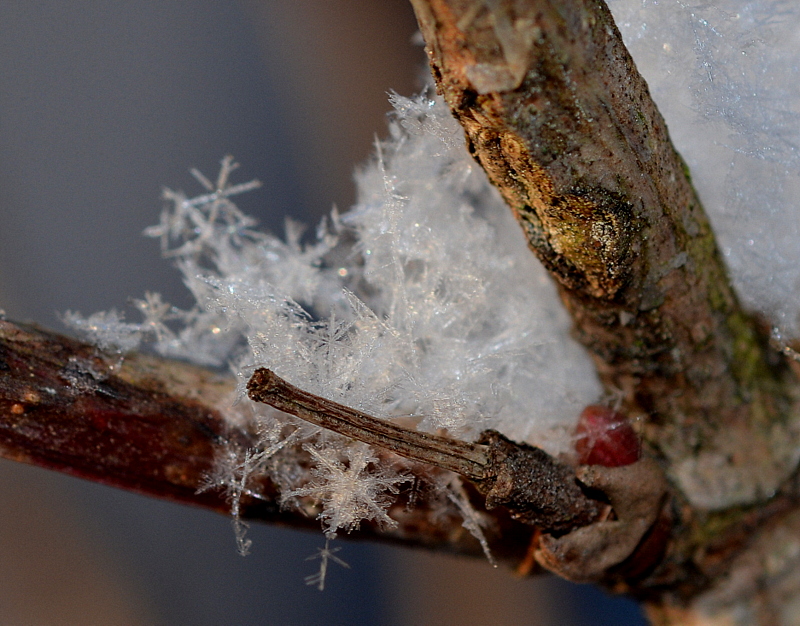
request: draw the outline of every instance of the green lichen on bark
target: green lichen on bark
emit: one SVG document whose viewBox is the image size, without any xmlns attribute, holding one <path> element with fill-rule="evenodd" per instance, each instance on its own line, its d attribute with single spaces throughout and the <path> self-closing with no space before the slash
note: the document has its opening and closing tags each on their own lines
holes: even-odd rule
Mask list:
<svg viewBox="0 0 800 626">
<path fill-rule="evenodd" d="M 713 511 L 738 511 L 770 499 L 795 469 L 798 437 L 795 380 L 784 364 L 772 356 L 754 320 L 742 310 L 730 283 L 710 225 L 692 185 L 687 166 L 670 144 L 667 128 L 622 41 L 605 4 L 600 0 L 503 0 L 491 3 L 474 0 L 413 0 L 438 89 L 465 130 L 467 146 L 516 215 L 532 249 L 557 280 L 562 297 L 574 321 L 574 334 L 591 351 L 606 389 L 621 395 L 628 414 L 642 418 L 644 438 L 673 482 L 676 506 L 690 505 L 675 532 L 673 562 L 691 559 L 696 544 L 687 536 L 717 537 L 719 523 L 703 529 Z"/>
</svg>

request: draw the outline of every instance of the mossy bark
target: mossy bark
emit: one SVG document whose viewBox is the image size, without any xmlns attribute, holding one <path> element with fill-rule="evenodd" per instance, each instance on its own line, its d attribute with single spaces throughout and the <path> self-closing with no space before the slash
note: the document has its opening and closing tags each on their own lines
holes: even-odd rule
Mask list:
<svg viewBox="0 0 800 626">
<path fill-rule="evenodd" d="M 659 588 L 684 597 L 711 583 L 719 557 L 712 546 L 731 543 L 745 511 L 776 499 L 797 465 L 798 419 L 795 376 L 768 346 L 754 319 L 742 310 L 733 291 L 708 220 L 692 185 L 686 166 L 670 142 L 666 126 L 621 39 L 610 13 L 602 0 L 413 0 L 438 91 L 464 128 L 467 146 L 514 212 L 534 252 L 557 281 L 562 298 L 574 321 L 574 334 L 592 354 L 607 391 L 622 395 L 627 414 L 642 421 L 642 434 L 651 454 L 660 460 L 673 486 L 674 535 L 666 559 L 636 591 L 647 595 Z"/>
<path fill-rule="evenodd" d="M 795 470 L 798 458 L 798 379 L 735 298 L 709 224 L 690 182 L 687 168 L 670 143 L 664 123 L 622 42 L 605 5 L 599 0 L 413 0 L 438 88 L 465 129 L 467 145 L 516 214 L 533 250 L 555 277 L 574 322 L 575 334 L 592 354 L 606 389 L 621 397 L 628 416 L 638 418 L 647 453 L 669 478 L 668 499 L 653 498 L 653 525 L 635 552 L 649 551 L 646 571 L 629 562 L 625 571 L 610 578 L 618 589 L 648 599 L 651 619 L 659 624 L 788 623 L 800 602 L 800 527 Z M 217 400 L 233 391 L 233 382 L 184 364 L 133 355 L 121 361 L 74 340 L 0 320 L 0 455 L 133 490 L 226 512 L 228 504 L 222 494 L 195 492 L 205 473 L 212 471 L 216 444 L 223 440 L 247 448 L 256 440 L 251 429 L 222 419 Z M 408 511 L 401 500 L 391 511 L 399 526 L 388 530 L 365 525 L 366 536 L 464 554 L 480 554 L 480 546 L 463 529 L 458 514 L 442 517 L 420 504 Z M 494 555 L 532 571 L 537 535 L 495 509 L 489 539 Z M 316 526 L 314 509 L 280 510 L 276 486 L 265 481 L 261 501 L 242 499 L 242 516 L 301 527 Z M 629 500 L 638 497 L 632 480 Z"/>
</svg>

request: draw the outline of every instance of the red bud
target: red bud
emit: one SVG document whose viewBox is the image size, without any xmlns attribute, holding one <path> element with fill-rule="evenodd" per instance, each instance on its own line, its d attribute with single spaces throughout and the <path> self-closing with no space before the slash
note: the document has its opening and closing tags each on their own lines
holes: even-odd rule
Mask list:
<svg viewBox="0 0 800 626">
<path fill-rule="evenodd" d="M 576 431 L 577 438 L 575 448 L 579 456 L 579 463 L 586 465 L 599 465 L 609 467 L 617 467 L 631 464 L 639 460 L 641 453 L 641 446 L 639 438 L 626 416 L 607 407 L 598 405 L 589 405 L 582 411 Z"/>
</svg>

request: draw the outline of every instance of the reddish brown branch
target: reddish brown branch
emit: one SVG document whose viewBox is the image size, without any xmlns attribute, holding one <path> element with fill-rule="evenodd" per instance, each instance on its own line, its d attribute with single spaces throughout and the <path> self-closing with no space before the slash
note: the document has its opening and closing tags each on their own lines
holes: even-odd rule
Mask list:
<svg viewBox="0 0 800 626">
<path fill-rule="evenodd" d="M 0 452 L 6 458 L 37 465 L 141 493 L 199 505 L 221 511 L 228 507 L 216 493 L 196 494 L 203 476 L 212 469 L 215 444 L 225 439 L 246 448 L 255 442 L 252 434 L 240 429 L 228 428 L 213 403 L 233 388 L 231 381 L 201 369 L 139 355 L 124 358 L 104 354 L 94 347 L 38 328 L 0 320 Z"/>
<path fill-rule="evenodd" d="M 231 511 L 223 493 L 211 490 L 197 493 L 206 476 L 213 471 L 216 453 L 224 443 L 244 450 L 257 447 L 255 431 L 228 422 L 219 410 L 233 403 L 235 380 L 189 364 L 137 354 L 121 357 L 102 353 L 96 347 L 34 327 L 0 320 L 0 456 L 152 496 L 198 506 L 226 514 Z M 365 523 L 357 536 L 476 556 L 483 554 L 478 543 L 462 526 L 463 521 L 456 511 L 441 516 L 419 500 L 412 509 L 407 507 L 408 492 L 390 509 L 390 515 L 399 522 L 397 528 L 384 529 Z M 304 528 L 320 528 L 313 509 L 280 508 L 278 488 L 264 476 L 256 486 L 262 500 L 243 496 L 240 511 L 242 518 Z M 522 560 L 532 531 L 498 511 L 486 535 L 498 560 Z M 420 475 L 431 470 L 418 466 Z"/>
</svg>

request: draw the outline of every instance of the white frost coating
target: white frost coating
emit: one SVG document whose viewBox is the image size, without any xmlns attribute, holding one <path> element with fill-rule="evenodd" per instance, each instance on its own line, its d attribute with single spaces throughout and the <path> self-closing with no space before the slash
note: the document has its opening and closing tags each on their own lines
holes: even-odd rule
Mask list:
<svg viewBox="0 0 800 626">
<path fill-rule="evenodd" d="M 216 185 L 193 171 L 208 193 L 193 199 L 169 190 L 160 223 L 146 232 L 161 239 L 164 252 L 175 259 L 199 305 L 191 311 L 179 311 L 152 294 L 134 304 L 145 319 L 141 324 L 126 323 L 118 316 L 81 318 L 71 313 L 67 321 L 107 344 L 130 348 L 133 340 L 146 335 L 160 353 L 209 364 L 229 363 L 244 384 L 256 366 L 266 366 L 299 387 L 383 418 L 399 417 L 428 432 L 444 429 L 452 436 L 471 440 L 484 429 L 495 428 L 515 440 L 541 445 L 553 453 L 571 449 L 571 432 L 582 407 L 597 400 L 601 390 L 589 358 L 568 336 L 569 321 L 545 272 L 527 248 L 522 233 L 501 198 L 465 150 L 462 131 L 441 101 L 391 96 L 398 115 L 390 127 L 390 139 L 377 145 L 377 158 L 358 174 L 358 203 L 346 215 L 334 215 L 319 227 L 315 243 L 302 245 L 298 226 L 287 223 L 287 242 L 252 230 L 252 221 L 235 207 L 230 196 L 255 186 L 255 182 L 231 186 L 229 176 L 236 164 L 226 157 Z M 242 494 L 255 495 L 253 477 L 266 471 L 282 487 L 285 501 L 316 500 L 328 538 L 356 527 L 364 517 L 387 524 L 387 497 L 407 478 L 392 467 L 379 467 L 368 447 L 348 442 L 271 409 L 246 403 L 259 421 L 262 441 L 260 451 L 226 450 L 212 482 L 227 489 L 235 517 Z M 309 483 L 292 473 L 291 453 L 316 464 L 315 478 Z M 465 499 L 455 499 L 470 531 L 480 536 L 480 519 Z M 237 517 L 237 535 L 242 551 L 248 547 Z M 457 484 L 437 486 L 456 494 Z M 292 446 L 281 446 L 287 436 L 292 438 Z M 120 336 L 112 337 L 115 322 Z"/>
<path fill-rule="evenodd" d="M 800 213 L 797 209 L 800 185 L 800 4 L 794 0 L 718 0 L 701 2 L 673 0 L 609 0 L 609 4 L 626 43 L 668 125 L 675 145 L 690 167 L 693 180 L 713 224 L 736 287 L 746 306 L 763 314 L 784 333 L 796 337 L 800 335 Z"/>
<path fill-rule="evenodd" d="M 160 353 L 206 364 L 230 363 L 243 383 L 256 365 L 268 366 L 298 386 L 383 417 L 413 415 L 420 429 L 447 429 L 451 435 L 470 439 L 486 427 L 558 452 L 570 447 L 569 432 L 581 407 L 597 399 L 600 389 L 588 358 L 566 337 L 567 320 L 543 271 L 533 259 L 507 209 L 464 150 L 462 133 L 440 102 L 392 97 L 398 113 L 389 141 L 378 145 L 378 158 L 359 175 L 359 202 L 352 211 L 321 227 L 315 244 L 302 246 L 298 226 L 288 223 L 286 242 L 252 230 L 253 222 L 237 210 L 230 197 L 255 186 L 255 182 L 230 186 L 233 161 L 226 159 L 215 184 L 193 171 L 207 193 L 192 199 L 170 191 L 161 223 L 147 232 L 161 238 L 164 253 L 175 258 L 199 304 L 191 312 L 173 309 L 151 293 L 135 304 L 145 321 L 128 324 L 114 311 L 85 318 L 69 313 L 67 322 L 93 336 L 101 346 L 129 350 L 147 335 Z M 798 147 L 800 128 L 800 4 L 793 0 L 608 0 L 619 27 L 668 124 L 677 147 L 687 161 L 745 304 L 768 316 L 782 333 L 800 336 L 800 236 L 795 200 L 800 194 Z M 366 449 L 264 407 L 250 407 L 260 424 L 261 448 L 255 451 L 225 450 L 211 482 L 228 490 L 241 550 L 248 549 L 237 510 L 241 495 L 258 496 L 253 478 L 263 472 L 275 479 L 288 499 L 317 498 L 328 536 L 355 527 L 364 516 L 385 522 L 385 495 L 405 478 L 393 468 L 376 466 Z M 456 502 L 470 531 L 480 536 L 480 518 L 458 494 L 458 483 L 443 482 L 425 493 Z M 507 63 L 520 67 L 517 24 L 497 23 Z M 310 484 L 294 473 L 298 454 L 320 461 L 317 478 Z M 476 69 L 476 80 L 516 83 L 520 76 L 499 74 L 489 67 Z M 324 554 L 318 584 L 322 583 L 332 550 Z"/>
</svg>

